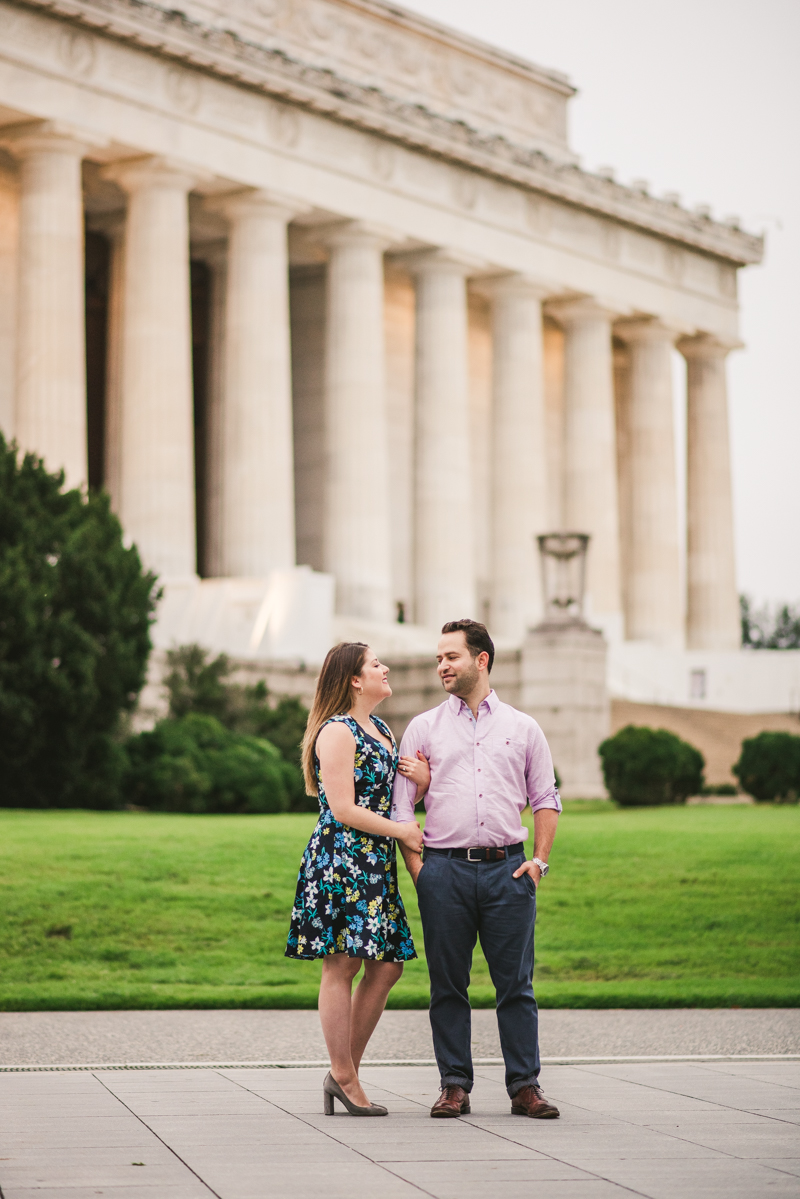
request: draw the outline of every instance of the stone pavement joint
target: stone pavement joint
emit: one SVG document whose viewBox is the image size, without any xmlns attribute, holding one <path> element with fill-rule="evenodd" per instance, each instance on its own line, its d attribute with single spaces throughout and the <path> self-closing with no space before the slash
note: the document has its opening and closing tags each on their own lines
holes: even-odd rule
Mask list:
<svg viewBox="0 0 800 1199">
<path fill-rule="evenodd" d="M 800 1060 L 618 1062 L 549 1066 L 543 1074 L 544 1091 L 561 1107 L 561 1120 L 542 1122 L 512 1117 L 500 1066 L 478 1066 L 470 1116 L 453 1121 L 431 1121 L 427 1111 L 439 1088 L 434 1068 L 394 1065 L 364 1068 L 363 1079 L 370 1098 L 390 1108 L 388 1119 L 364 1120 L 322 1114 L 322 1069 L 245 1067 L 115 1071 L 106 1069 L 0 1075 L 0 1185 L 4 1199 L 298 1199 L 413 1199 L 474 1199 L 502 1192 L 504 1199 L 530 1199 L 531 1186 L 546 1185 L 546 1199 L 673 1199 L 676 1193 L 707 1199 L 799 1198 L 800 1194 Z"/>
</svg>

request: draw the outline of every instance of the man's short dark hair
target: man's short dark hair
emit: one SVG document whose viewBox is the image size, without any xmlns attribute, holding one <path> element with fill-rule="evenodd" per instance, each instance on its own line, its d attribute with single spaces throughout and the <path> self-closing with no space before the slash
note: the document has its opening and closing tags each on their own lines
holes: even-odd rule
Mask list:
<svg viewBox="0 0 800 1199">
<path fill-rule="evenodd" d="M 472 619 L 466 618 L 448 622 L 442 627 L 441 634 L 448 634 L 460 631 L 464 633 L 467 646 L 472 657 L 475 658 L 484 651 L 489 655 L 488 672 L 491 673 L 495 654 L 494 644 L 485 625 Z"/>
</svg>

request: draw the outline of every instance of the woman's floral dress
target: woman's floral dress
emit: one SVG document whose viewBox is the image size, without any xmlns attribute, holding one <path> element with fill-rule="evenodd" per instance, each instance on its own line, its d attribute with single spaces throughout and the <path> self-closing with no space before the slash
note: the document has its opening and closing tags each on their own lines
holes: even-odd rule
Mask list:
<svg viewBox="0 0 800 1199">
<path fill-rule="evenodd" d="M 322 783 L 319 761 L 315 753 L 315 765 L 321 813 L 302 858 L 285 957 L 314 959 L 337 953 L 380 961 L 405 961 L 416 956 L 397 882 L 396 840 L 367 834 L 337 822 L 331 813 Z M 393 743 L 391 752 L 376 738 L 370 737 L 353 718 L 345 715 L 336 715 L 330 721 L 344 722 L 354 735 L 356 744 L 354 777 L 356 803 L 388 818 L 391 807 L 392 786 L 398 762 L 398 752 L 391 732 L 385 723 L 373 717 L 376 727 Z"/>
</svg>

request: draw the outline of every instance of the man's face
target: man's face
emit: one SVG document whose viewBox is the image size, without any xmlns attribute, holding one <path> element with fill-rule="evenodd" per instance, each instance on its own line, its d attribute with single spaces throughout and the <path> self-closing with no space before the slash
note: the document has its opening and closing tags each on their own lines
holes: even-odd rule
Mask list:
<svg viewBox="0 0 800 1199">
<path fill-rule="evenodd" d="M 443 634 L 439 641 L 437 653 L 438 673 L 444 688 L 448 693 L 466 697 L 473 691 L 478 683 L 480 675 L 478 664 L 481 658 L 489 660 L 486 654 L 479 655 L 477 659 L 472 657 L 467 645 L 465 633 L 461 630 L 451 633 Z"/>
</svg>

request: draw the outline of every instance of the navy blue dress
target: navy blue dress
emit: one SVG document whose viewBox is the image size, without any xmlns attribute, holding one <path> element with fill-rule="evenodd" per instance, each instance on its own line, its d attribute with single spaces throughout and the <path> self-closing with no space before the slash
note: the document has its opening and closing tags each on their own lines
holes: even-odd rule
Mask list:
<svg viewBox="0 0 800 1199">
<path fill-rule="evenodd" d="M 301 861 L 285 957 L 314 960 L 335 953 L 380 961 L 400 962 L 417 957 L 397 882 L 396 840 L 367 834 L 335 821 L 322 785 L 319 761 L 315 752 L 315 766 L 321 814 Z M 392 788 L 399 755 L 391 732 L 386 724 L 373 716 L 374 725 L 392 742 L 391 752 L 376 738 L 370 737 L 352 717 L 339 714 L 326 723 L 343 722 L 352 731 L 356 744 L 354 769 L 355 803 L 389 819 L 391 808 Z"/>
</svg>

